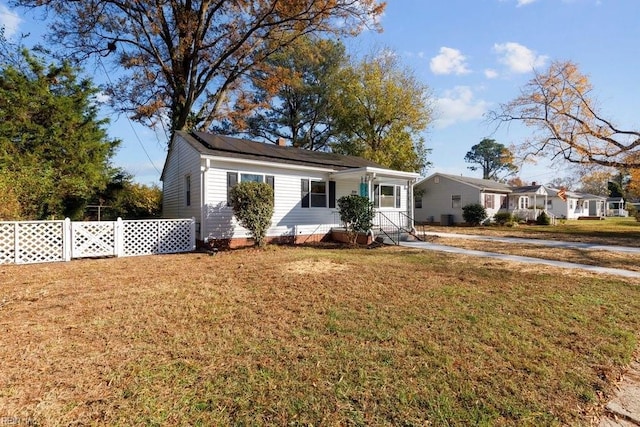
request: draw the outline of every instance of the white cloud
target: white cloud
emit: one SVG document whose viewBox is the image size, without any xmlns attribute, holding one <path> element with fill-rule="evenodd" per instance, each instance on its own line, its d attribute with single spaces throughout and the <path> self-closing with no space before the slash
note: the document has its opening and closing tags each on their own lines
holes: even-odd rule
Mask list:
<svg viewBox="0 0 640 427">
<path fill-rule="evenodd" d="M 459 50 L 447 47 L 441 47 L 438 55 L 434 57 L 430 60 L 430 69 L 435 74 L 455 74 L 457 75 L 466 74 L 470 72 L 465 62 L 466 58 Z"/>
<path fill-rule="evenodd" d="M 482 118 L 487 109 L 489 104 L 485 101 L 481 100 L 475 100 L 472 89 L 467 86 L 457 86 L 452 90 L 446 91 L 443 97 L 437 99 L 436 104 L 437 118 L 434 123 L 437 128 L 443 128 L 458 122 L 470 121 Z"/>
<path fill-rule="evenodd" d="M 538 0 L 518 0 L 517 3 L 517 7 L 523 6 L 534 3 L 534 2 Z"/>
<path fill-rule="evenodd" d="M 104 104 L 108 102 L 111 99 L 109 95 L 102 91 L 99 91 L 95 96 L 95 101 L 100 104 Z"/>
<path fill-rule="evenodd" d="M 492 69 L 485 69 L 484 72 L 485 77 L 488 79 L 493 79 L 497 78 L 499 74 L 498 73 L 496 70 Z"/>
<path fill-rule="evenodd" d="M 506 65 L 511 72 L 520 73 L 525 73 L 530 71 L 535 68 L 543 67 L 549 57 L 542 55 L 537 55 L 537 53 L 524 46 L 514 42 L 508 42 L 501 44 L 494 44 L 493 50 L 499 55 L 498 61 L 503 64 Z"/>
<path fill-rule="evenodd" d="M 18 14 L 4 6 L 5 5 L 0 4 L 0 27 L 5 29 L 4 37 L 11 38 L 18 30 L 18 28 L 22 20 L 18 15 Z"/>
</svg>

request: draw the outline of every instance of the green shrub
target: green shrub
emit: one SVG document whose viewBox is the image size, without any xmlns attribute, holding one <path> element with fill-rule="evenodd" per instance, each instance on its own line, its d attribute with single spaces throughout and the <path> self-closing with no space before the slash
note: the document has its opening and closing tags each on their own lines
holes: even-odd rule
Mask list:
<svg viewBox="0 0 640 427">
<path fill-rule="evenodd" d="M 481 204 L 477 203 L 478 204 L 470 204 L 462 207 L 463 212 L 462 216 L 463 216 L 464 221 L 471 225 L 479 225 L 487 218 L 487 214 L 485 208 Z"/>
<path fill-rule="evenodd" d="M 538 216 L 536 219 L 536 224 L 541 225 L 549 225 L 551 221 L 549 215 L 545 213 L 547 212 L 542 211 Z"/>
<path fill-rule="evenodd" d="M 350 195 L 339 198 L 337 202 L 341 221 L 344 225 L 347 233 L 352 244 L 357 242 L 358 233 L 368 232 L 371 228 L 373 219 L 375 214 L 372 202 L 366 197 L 355 195 Z"/>
<path fill-rule="evenodd" d="M 512 214 L 508 212 L 499 212 L 495 214 L 494 213 L 493 219 L 496 223 L 500 225 L 504 225 L 513 221 Z"/>
<path fill-rule="evenodd" d="M 233 209 L 235 216 L 242 226 L 247 229 L 255 240 L 256 245 L 263 247 L 266 242 L 266 233 L 271 224 L 274 208 L 273 197 L 274 199 L 273 189 L 267 183 L 249 182 L 242 182 L 235 185 L 230 191 L 230 203 Z"/>
</svg>

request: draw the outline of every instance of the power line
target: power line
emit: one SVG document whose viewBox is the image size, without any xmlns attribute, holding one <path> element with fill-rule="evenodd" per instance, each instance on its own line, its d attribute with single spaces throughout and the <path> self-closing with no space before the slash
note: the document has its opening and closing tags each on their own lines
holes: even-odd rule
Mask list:
<svg viewBox="0 0 640 427">
<path fill-rule="evenodd" d="M 161 175 L 160 170 L 156 166 L 148 153 L 137 132 L 131 120 L 127 114 L 124 114 L 132 130 L 134 135 L 140 146 L 150 163 L 159 175 Z M 112 82 L 104 64 L 102 60 L 98 56 L 98 61 L 104 72 L 107 79 L 112 86 L 114 82 Z"/>
</svg>

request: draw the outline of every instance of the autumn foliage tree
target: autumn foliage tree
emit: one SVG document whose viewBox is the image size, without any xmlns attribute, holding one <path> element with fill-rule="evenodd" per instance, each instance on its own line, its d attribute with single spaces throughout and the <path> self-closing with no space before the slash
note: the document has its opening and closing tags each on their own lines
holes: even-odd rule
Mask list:
<svg viewBox="0 0 640 427">
<path fill-rule="evenodd" d="M 553 62 L 545 72 L 538 73 L 521 89 L 521 95 L 490 114 L 490 118 L 500 123 L 521 122 L 538 132 L 520 148 L 522 156 L 535 155 L 547 156 L 553 159 L 561 159 L 578 164 L 595 164 L 607 167 L 636 169 L 640 167 L 640 131 L 632 129 L 621 129 L 610 119 L 605 117 L 599 110 L 592 93 L 592 86 L 587 76 L 581 73 L 574 62 Z"/>
<path fill-rule="evenodd" d="M 249 112 L 253 107 L 243 91 L 247 79 L 256 70 L 268 70 L 270 57 L 303 35 L 313 33 L 328 33 L 344 36 L 356 34 L 366 27 L 378 28 L 377 19 L 384 10 L 384 4 L 374 0 L 175 0 L 94 0 L 80 1 L 58 0 L 12 0 L 11 5 L 46 9 L 53 17 L 51 41 L 65 53 L 82 60 L 92 56 L 107 58 L 122 77 L 110 86 L 109 94 L 116 105 L 127 110 L 143 123 L 154 123 L 168 115 L 172 130 L 192 128 L 207 130 L 211 124 L 223 117 L 232 108 Z"/>
<path fill-rule="evenodd" d="M 420 172 L 430 165 L 426 158 L 428 153 L 422 133 L 432 121 L 432 114 L 430 92 L 427 86 L 418 81 L 412 72 L 400 64 L 396 55 L 389 51 L 383 51 L 367 57 L 343 70 L 338 84 L 340 88 L 333 95 L 334 126 L 338 135 L 338 141 L 334 146 L 334 151 L 344 154 L 360 156 L 392 169 Z"/>
</svg>

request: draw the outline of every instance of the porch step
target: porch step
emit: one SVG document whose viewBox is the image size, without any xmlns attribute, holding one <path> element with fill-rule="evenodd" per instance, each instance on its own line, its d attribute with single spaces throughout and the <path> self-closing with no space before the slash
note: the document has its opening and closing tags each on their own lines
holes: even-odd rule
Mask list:
<svg viewBox="0 0 640 427">
<path fill-rule="evenodd" d="M 396 245 L 400 241 L 415 241 L 419 240 L 412 234 L 408 232 L 396 232 L 386 231 L 386 233 L 379 230 L 375 232 L 376 237 L 375 238 L 375 242 L 391 245 Z"/>
</svg>

